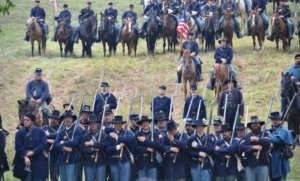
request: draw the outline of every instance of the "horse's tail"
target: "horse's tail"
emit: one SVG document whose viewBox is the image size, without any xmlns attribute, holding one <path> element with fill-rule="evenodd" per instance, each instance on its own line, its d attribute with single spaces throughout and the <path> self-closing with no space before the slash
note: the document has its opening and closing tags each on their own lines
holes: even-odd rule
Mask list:
<svg viewBox="0 0 300 181">
<path fill-rule="evenodd" d="M 47 39 L 43 38 L 42 39 L 42 49 L 44 53 L 46 50 L 46 43 Z"/>
</svg>

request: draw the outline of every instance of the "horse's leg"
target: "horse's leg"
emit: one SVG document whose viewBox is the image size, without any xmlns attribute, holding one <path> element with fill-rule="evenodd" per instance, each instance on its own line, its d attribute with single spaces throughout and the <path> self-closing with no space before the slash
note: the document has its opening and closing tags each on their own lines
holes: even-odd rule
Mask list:
<svg viewBox="0 0 300 181">
<path fill-rule="evenodd" d="M 282 46 L 285 53 L 286 51 L 286 40 L 284 35 L 282 38 Z"/>
<path fill-rule="evenodd" d="M 187 80 L 184 79 L 183 82 L 184 89 L 185 99 L 183 100 L 186 100 L 187 96 Z M 182 74 L 182 76 L 183 76 L 183 75 Z"/>
<path fill-rule="evenodd" d="M 123 56 L 125 56 L 124 52 L 125 54 L 125 43 L 123 39 L 121 40 L 122 46 L 122 50 Z"/>
<path fill-rule="evenodd" d="M 253 54 L 255 52 L 256 46 L 255 36 L 256 35 L 252 34 L 253 44 Z"/>
<path fill-rule="evenodd" d="M 104 57 L 106 56 L 106 45 L 104 40 L 102 40 L 103 47 Z"/>
<path fill-rule="evenodd" d="M 62 44 L 59 40 L 60 51 L 61 55 L 61 57 L 63 57 L 62 50 L 63 52 Z"/>
<path fill-rule="evenodd" d="M 84 42 L 85 41 L 81 40 L 82 42 L 82 58 L 84 58 L 85 52 L 85 47 Z"/>
<path fill-rule="evenodd" d="M 31 40 L 32 50 L 32 56 L 34 56 L 34 42 L 35 41 Z"/>
<path fill-rule="evenodd" d="M 111 39 L 109 42 L 109 56 L 111 56 L 112 48 L 113 44 Z"/>
<path fill-rule="evenodd" d="M 92 43 L 90 42 L 87 43 L 88 50 L 89 58 L 92 58 L 92 51 L 91 46 L 92 48 Z"/>
<path fill-rule="evenodd" d="M 40 56 L 41 54 L 41 41 L 42 40 L 38 41 L 38 50 Z"/>
<path fill-rule="evenodd" d="M 165 54 L 165 50 L 166 42 L 166 37 L 167 36 L 163 35 L 163 54 Z"/>
<path fill-rule="evenodd" d="M 131 51 L 129 41 L 127 44 L 128 54 L 129 57 L 131 55 Z"/>
</svg>

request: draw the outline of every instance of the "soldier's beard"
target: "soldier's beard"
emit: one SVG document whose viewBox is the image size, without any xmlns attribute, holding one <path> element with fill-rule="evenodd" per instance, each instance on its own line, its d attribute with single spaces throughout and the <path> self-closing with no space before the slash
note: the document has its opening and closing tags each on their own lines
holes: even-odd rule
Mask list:
<svg viewBox="0 0 300 181">
<path fill-rule="evenodd" d="M 251 130 L 254 134 L 257 133 L 259 133 L 261 131 L 261 127 L 255 126 L 256 127 L 252 127 Z"/>
</svg>

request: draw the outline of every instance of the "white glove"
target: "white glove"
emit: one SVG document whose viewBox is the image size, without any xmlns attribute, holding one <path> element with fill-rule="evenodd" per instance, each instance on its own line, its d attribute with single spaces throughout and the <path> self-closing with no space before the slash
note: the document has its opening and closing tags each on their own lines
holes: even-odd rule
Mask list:
<svg viewBox="0 0 300 181">
<path fill-rule="evenodd" d="M 173 10 L 169 9 L 168 8 L 168 12 L 169 14 L 173 13 Z"/>
<path fill-rule="evenodd" d="M 117 151 L 121 149 L 120 145 L 117 145 L 116 148 Z"/>
<path fill-rule="evenodd" d="M 192 11 L 192 15 L 197 15 L 198 12 L 196 11 Z"/>
<path fill-rule="evenodd" d="M 193 141 L 192 143 L 192 147 L 195 148 L 197 148 L 197 144 L 198 145 L 196 141 Z"/>
<path fill-rule="evenodd" d="M 203 152 L 199 152 L 199 156 L 204 158 L 207 157 L 207 153 Z"/>
<path fill-rule="evenodd" d="M 213 13 L 211 12 L 210 11 L 209 16 L 213 16 Z"/>
<path fill-rule="evenodd" d="M 270 145 L 270 148 L 274 148 L 274 144 L 272 142 Z"/>
</svg>

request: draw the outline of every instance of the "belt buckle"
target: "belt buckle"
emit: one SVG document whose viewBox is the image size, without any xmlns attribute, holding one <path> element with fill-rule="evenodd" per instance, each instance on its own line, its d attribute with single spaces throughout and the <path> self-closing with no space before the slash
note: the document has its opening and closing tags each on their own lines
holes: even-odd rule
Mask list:
<svg viewBox="0 0 300 181">
<path fill-rule="evenodd" d="M 117 156 L 115 157 L 119 159 L 121 157 L 119 155 L 115 155 Z"/>
<path fill-rule="evenodd" d="M 253 155 L 257 155 L 257 152 L 254 152 Z"/>
<path fill-rule="evenodd" d="M 161 111 L 160 109 L 159 113 L 163 113 L 162 109 Z"/>
<path fill-rule="evenodd" d="M 149 155 L 146 153 L 144 153 L 143 156 L 146 157 Z"/>
<path fill-rule="evenodd" d="M 93 155 L 91 155 L 91 158 L 95 158 L 95 156 Z"/>
<path fill-rule="evenodd" d="M 170 156 L 173 157 L 175 156 L 175 153 L 171 153 Z"/>
<path fill-rule="evenodd" d="M 192 112 L 191 114 L 196 114 L 196 112 Z"/>
<path fill-rule="evenodd" d="M 197 159 L 199 160 L 197 161 L 200 161 L 201 163 L 202 159 L 201 157 Z"/>
</svg>

